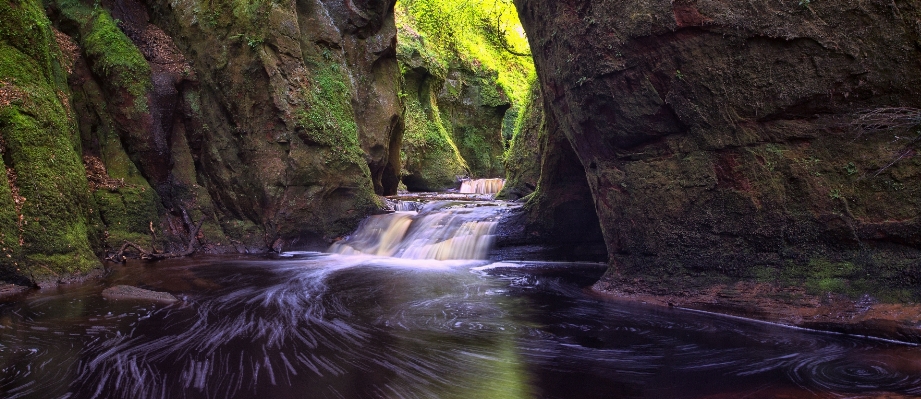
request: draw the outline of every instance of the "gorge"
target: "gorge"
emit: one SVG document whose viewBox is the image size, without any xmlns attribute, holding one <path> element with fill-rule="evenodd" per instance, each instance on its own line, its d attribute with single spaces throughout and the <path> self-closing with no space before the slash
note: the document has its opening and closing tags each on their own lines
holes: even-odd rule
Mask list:
<svg viewBox="0 0 921 399">
<path fill-rule="evenodd" d="M 0 6 L 0 143 L 6 173 L 0 176 L 0 344 L 0 393 L 9 396 L 93 397 L 100 388 L 125 396 L 259 396 L 277 389 L 282 398 L 321 385 L 314 397 L 447 397 L 475 391 L 477 366 L 489 377 L 481 393 L 490 397 L 563 397 L 572 388 L 553 372 L 596 384 L 586 397 L 625 396 L 732 397 L 762 383 L 773 396 L 916 395 L 921 365 L 916 348 L 853 338 L 866 336 L 905 343 L 921 344 L 921 91 L 921 3 L 916 1 L 496 0 L 213 0 L 5 0 Z M 700 370 L 715 370 L 723 390 L 673 384 L 654 390 L 664 376 L 699 377 L 690 365 L 665 372 L 676 350 L 682 359 L 704 356 Z M 128 284 L 176 295 L 174 305 L 103 299 L 103 288 Z M 802 328 L 846 334 L 843 338 L 720 318 L 708 313 L 728 314 Z M 135 249 L 162 255 L 195 254 L 189 259 L 143 263 Z M 848 388 L 849 370 L 864 373 L 867 389 Z M 62 367 L 44 372 L 30 365 L 61 360 Z M 178 349 L 156 356 L 143 352 L 175 344 Z M 163 370 L 171 361 L 183 364 L 179 374 Z M 635 383 L 615 376 L 624 372 L 642 376 Z M 69 350 L 50 343 L 70 335 Z M 603 369 L 598 373 L 572 365 L 581 362 Z M 714 344 L 704 332 L 732 339 Z M 645 348 L 646 335 L 665 345 Z M 45 385 L 36 381 L 78 375 Z M 607 364 L 622 353 L 629 362 Z"/>
</svg>

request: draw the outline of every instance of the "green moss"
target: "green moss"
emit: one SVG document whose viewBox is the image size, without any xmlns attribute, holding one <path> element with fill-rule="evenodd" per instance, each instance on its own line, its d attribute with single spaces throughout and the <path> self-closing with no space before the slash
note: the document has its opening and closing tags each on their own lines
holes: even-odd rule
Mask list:
<svg viewBox="0 0 921 399">
<path fill-rule="evenodd" d="M 435 142 L 440 128 L 452 135 L 447 139 L 459 152 L 464 169 L 472 176 L 498 176 L 504 174 L 502 159 L 506 140 L 513 136 L 515 112 L 502 114 L 509 108 L 518 111 L 526 100 L 534 70 L 532 57 L 513 55 L 507 48 L 528 52 L 528 46 L 513 3 L 482 0 L 459 2 L 439 0 L 400 0 L 395 9 L 398 32 L 398 54 L 405 83 L 402 96 L 407 102 L 405 117 L 408 145 L 419 147 L 412 139 Z M 429 93 L 418 89 L 419 80 L 434 87 L 426 89 L 436 93 L 440 105 L 429 106 Z M 420 172 L 412 169 L 412 164 L 424 162 L 412 159 L 419 152 L 411 150 L 406 152 L 409 171 L 417 176 Z M 424 112 L 420 112 L 408 101 L 417 96 Z M 443 177 L 456 174 L 442 170 L 436 174 Z"/>
<path fill-rule="evenodd" d="M 309 103 L 305 110 L 300 111 L 298 115 L 298 127 L 303 129 L 305 138 L 312 143 L 327 147 L 328 151 L 325 156 L 325 163 L 330 164 L 338 163 L 344 166 L 364 163 L 363 154 L 358 141 L 358 130 L 351 102 L 350 89 L 341 66 L 327 57 L 313 60 L 314 66 L 312 70 L 312 86 L 307 93 L 302 93 Z"/>
<path fill-rule="evenodd" d="M 149 187 L 121 187 L 116 191 L 98 190 L 93 194 L 102 219 L 107 227 L 109 245 L 115 247 L 127 240 L 143 245 L 147 245 L 149 241 L 151 223 L 156 225 L 159 219 L 156 212 L 157 196 Z"/>
<path fill-rule="evenodd" d="M 53 61 L 56 57 L 57 48 L 55 44 L 53 35 L 50 29 L 51 24 L 46 16 L 40 3 L 28 0 L 12 0 L 0 4 L 0 15 L 4 15 L 0 23 L 0 39 L 10 47 L 21 51 L 24 56 L 32 60 L 31 66 L 38 67 L 32 71 L 44 74 L 45 79 L 53 79 Z M 5 78 L 11 75 L 0 74 L 0 78 Z"/>
<path fill-rule="evenodd" d="M 540 95 L 540 89 L 536 81 L 533 81 L 531 94 L 523 104 L 521 111 L 517 113 L 510 143 L 502 156 L 506 172 L 506 184 L 497 197 L 515 199 L 532 194 L 536 187 L 540 176 L 541 158 L 541 137 L 546 135 L 546 127 L 543 120 L 542 103 Z"/>
<path fill-rule="evenodd" d="M 804 287 L 807 294 L 819 296 L 828 294 L 845 296 L 854 299 L 865 295 L 869 295 L 883 302 L 908 302 L 921 300 L 921 294 L 916 283 L 919 266 L 904 261 L 900 262 L 884 258 L 878 259 L 858 259 L 854 261 L 833 261 L 820 255 L 804 263 L 789 261 L 778 267 L 762 266 L 748 268 L 748 277 L 756 281 L 777 284 L 782 287 Z"/>
<path fill-rule="evenodd" d="M 99 7 L 90 8 L 77 0 L 58 0 L 57 4 L 65 18 L 75 23 L 79 28 L 80 33 L 78 41 L 84 53 L 89 60 L 93 73 L 101 77 L 105 83 L 119 91 L 124 91 L 133 98 L 133 111 L 144 114 L 149 109 L 145 95 L 151 86 L 151 71 L 149 65 L 133 42 L 119 29 L 116 22 L 107 11 Z"/>
<path fill-rule="evenodd" d="M 461 2 L 442 0 L 400 0 L 394 9 L 399 29 L 401 45 L 406 44 L 413 47 L 397 49 L 404 54 L 415 52 L 430 60 L 430 64 L 447 65 L 455 61 L 469 66 L 473 69 L 496 74 L 495 81 L 516 105 L 525 100 L 529 88 L 528 79 L 534 72 L 533 60 L 529 57 L 516 55 L 510 52 L 506 48 L 523 53 L 529 52 L 528 43 L 518 17 L 514 4 L 505 1 L 475 0 Z"/>
<path fill-rule="evenodd" d="M 428 99 L 427 107 L 423 107 L 416 95 L 406 99 L 404 116 L 406 123 L 403 139 L 403 156 L 402 163 L 407 171 L 403 174 L 414 174 L 417 181 L 411 189 L 435 190 L 447 188 L 453 186 L 457 175 L 467 174 L 467 165 L 450 135 L 441 120 L 437 107 L 429 92 L 422 95 Z"/>
<path fill-rule="evenodd" d="M 0 127 L 5 143 L 3 157 L 6 167 L 12 169 L 18 178 L 15 186 L 9 183 L 3 193 L 15 188 L 24 199 L 19 210 L 9 209 L 10 203 L 4 200 L 1 204 L 5 209 L 0 214 L 5 221 L 0 221 L 3 245 L 12 244 L 9 235 L 13 234 L 9 219 L 15 214 L 22 221 L 16 225 L 16 246 L 21 242 L 21 259 L 9 257 L 24 275 L 39 277 L 86 270 L 98 265 L 88 240 L 91 199 L 79 153 L 76 127 L 67 100 L 67 85 L 55 54 L 59 53 L 50 30 L 50 23 L 40 13 L 42 9 L 37 2 L 26 1 L 17 4 L 9 3 L 0 6 L 4 17 L 0 23 L 2 38 L 0 45 L 0 77 L 7 80 L 6 89 L 17 93 L 15 102 L 0 107 Z M 30 27 L 19 32 L 12 31 L 23 26 Z"/>
</svg>

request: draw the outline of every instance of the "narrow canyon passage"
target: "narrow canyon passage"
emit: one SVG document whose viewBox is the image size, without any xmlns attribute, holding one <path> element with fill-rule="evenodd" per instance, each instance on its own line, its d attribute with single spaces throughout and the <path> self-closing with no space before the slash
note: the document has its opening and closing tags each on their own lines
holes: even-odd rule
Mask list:
<svg viewBox="0 0 921 399">
<path fill-rule="evenodd" d="M 423 204 L 421 212 L 399 212 L 369 219 L 357 233 L 333 246 L 334 252 L 366 252 L 392 256 L 350 255 L 295 251 L 272 257 L 201 257 L 148 264 L 131 262 L 100 281 L 36 293 L 20 301 L 0 304 L 0 396 L 7 398 L 469 398 L 624 398 L 841 397 L 860 395 L 921 395 L 921 349 L 914 346 L 791 329 L 769 324 L 634 303 L 613 302 L 593 295 L 587 289 L 605 270 L 605 264 L 456 259 L 488 253 L 462 250 L 480 239 L 488 241 L 489 226 L 507 210 L 508 203 L 453 200 Z M 182 302 L 167 305 L 135 300 L 105 300 L 100 291 L 114 285 L 130 285 L 175 293 Z M 453 242 L 454 251 L 422 251 L 434 230 L 451 230 L 450 237 L 432 238 L 440 243 Z M 449 261 L 433 259 L 447 252 Z"/>
</svg>

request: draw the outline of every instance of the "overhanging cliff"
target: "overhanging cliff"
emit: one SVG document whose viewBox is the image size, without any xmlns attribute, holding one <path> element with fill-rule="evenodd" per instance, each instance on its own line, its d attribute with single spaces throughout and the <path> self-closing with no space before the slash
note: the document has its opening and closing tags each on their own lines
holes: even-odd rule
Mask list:
<svg viewBox="0 0 921 399">
<path fill-rule="evenodd" d="M 871 294 L 884 300 L 905 301 L 921 299 L 921 185 L 917 130 L 878 129 L 868 133 L 859 118 L 862 112 L 890 107 L 921 107 L 921 54 L 918 50 L 920 4 L 912 1 L 789 1 L 785 2 L 635 1 L 515 1 L 529 38 L 545 101 L 584 167 L 611 259 L 611 267 L 599 288 L 632 287 L 654 293 L 687 292 L 741 280 L 800 287 L 811 293 Z"/>
</svg>

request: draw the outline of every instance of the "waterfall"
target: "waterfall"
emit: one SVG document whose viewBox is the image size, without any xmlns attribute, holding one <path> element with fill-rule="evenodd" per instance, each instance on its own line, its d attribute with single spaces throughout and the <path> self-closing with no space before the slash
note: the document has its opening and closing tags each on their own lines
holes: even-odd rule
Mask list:
<svg viewBox="0 0 921 399">
<path fill-rule="evenodd" d="M 481 194 L 494 194 L 499 192 L 504 187 L 505 179 L 495 178 L 490 179 L 472 179 L 464 180 L 461 185 L 460 193 Z"/>
<path fill-rule="evenodd" d="M 354 234 L 332 245 L 329 251 L 340 254 L 363 254 L 410 259 L 433 259 L 440 260 L 463 259 L 486 259 L 494 238 L 494 231 L 501 207 L 486 207 L 470 204 L 460 207 L 450 207 L 456 203 L 440 202 L 428 204 L 420 213 L 412 212 L 397 212 L 389 214 L 371 216 L 362 223 Z"/>
<path fill-rule="evenodd" d="M 388 200 L 388 201 L 395 211 L 404 211 L 402 212 L 411 211 L 419 211 L 422 207 L 423 203 L 414 201 L 394 200 Z"/>
</svg>

